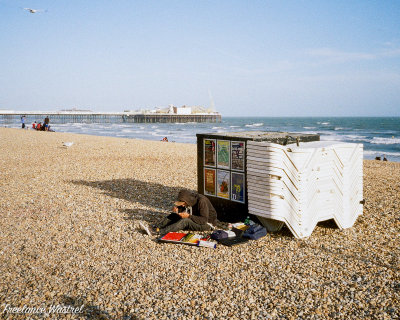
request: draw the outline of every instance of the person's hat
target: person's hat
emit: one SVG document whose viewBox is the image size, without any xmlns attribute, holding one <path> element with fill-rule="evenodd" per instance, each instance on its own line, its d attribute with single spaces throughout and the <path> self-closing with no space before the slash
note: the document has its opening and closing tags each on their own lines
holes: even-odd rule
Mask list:
<svg viewBox="0 0 400 320">
<path fill-rule="evenodd" d="M 176 201 L 173 203 L 177 206 L 184 206 L 186 203 L 187 202 L 181 201 Z"/>
</svg>

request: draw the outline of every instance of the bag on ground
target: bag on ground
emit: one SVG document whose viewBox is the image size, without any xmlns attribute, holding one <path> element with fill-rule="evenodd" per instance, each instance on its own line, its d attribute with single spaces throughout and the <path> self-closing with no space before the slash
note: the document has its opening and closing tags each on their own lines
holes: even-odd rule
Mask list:
<svg viewBox="0 0 400 320">
<path fill-rule="evenodd" d="M 267 232 L 266 228 L 262 227 L 262 226 L 257 224 L 253 224 L 243 233 L 243 237 L 246 237 L 253 240 L 257 240 L 267 234 Z"/>
<path fill-rule="evenodd" d="M 210 235 L 211 239 L 218 240 L 228 238 L 228 233 L 226 231 L 222 230 L 216 230 Z"/>
</svg>

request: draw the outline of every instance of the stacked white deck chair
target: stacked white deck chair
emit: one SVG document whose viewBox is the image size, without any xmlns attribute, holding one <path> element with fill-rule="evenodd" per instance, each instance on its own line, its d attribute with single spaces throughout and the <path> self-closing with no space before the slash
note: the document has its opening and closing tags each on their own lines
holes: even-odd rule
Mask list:
<svg viewBox="0 0 400 320">
<path fill-rule="evenodd" d="M 247 141 L 247 167 L 248 207 L 249 213 L 258 216 L 260 220 L 269 231 L 276 231 L 286 224 L 296 238 L 302 238 L 310 236 L 317 223 L 325 220 L 334 219 L 340 229 L 351 227 L 363 209 L 363 145 L 359 144 L 322 141 L 302 143 L 284 146 L 277 144 L 265 142 Z"/>
</svg>

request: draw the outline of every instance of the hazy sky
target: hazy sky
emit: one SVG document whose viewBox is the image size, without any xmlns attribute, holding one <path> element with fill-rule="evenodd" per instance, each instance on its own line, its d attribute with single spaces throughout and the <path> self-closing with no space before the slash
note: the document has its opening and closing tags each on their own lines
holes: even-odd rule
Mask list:
<svg viewBox="0 0 400 320">
<path fill-rule="evenodd" d="M 76 1 L 72 0 L 42 1 L 0 0 L 0 109 L 29 110 L 57 110 L 73 107 L 98 111 L 116 111 L 168 105 L 197 105 L 210 106 L 210 91 L 216 108 L 224 116 L 371 116 L 400 115 L 400 1 L 299 1 L 209 1 L 197 0 L 165 1 Z M 22 8 L 26 7 L 47 10 L 32 14 Z"/>
</svg>

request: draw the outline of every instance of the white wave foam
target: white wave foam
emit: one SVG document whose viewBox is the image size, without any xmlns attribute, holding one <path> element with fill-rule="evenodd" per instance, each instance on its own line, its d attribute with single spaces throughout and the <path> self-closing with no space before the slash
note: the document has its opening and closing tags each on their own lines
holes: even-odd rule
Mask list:
<svg viewBox="0 0 400 320">
<path fill-rule="evenodd" d="M 241 126 L 231 125 L 233 126 L 228 126 L 231 128 L 237 128 Z"/>
<path fill-rule="evenodd" d="M 369 143 L 376 144 L 400 144 L 400 138 L 387 138 L 377 137 L 373 137 L 372 141 Z"/>
<path fill-rule="evenodd" d="M 318 132 L 314 131 L 296 131 L 297 133 L 308 134 L 318 134 Z"/>
<path fill-rule="evenodd" d="M 366 139 L 366 136 L 350 135 L 344 135 L 347 137 L 351 139 L 358 140 L 362 139 Z"/>
<path fill-rule="evenodd" d="M 342 130 L 349 130 L 349 128 L 341 127 L 335 127 L 334 129 L 335 131 Z"/>
<path fill-rule="evenodd" d="M 165 137 L 165 134 L 159 134 L 155 132 L 151 132 L 150 135 L 158 137 Z"/>
<path fill-rule="evenodd" d="M 320 132 L 321 136 L 324 135 L 338 135 L 333 131 L 322 131 Z"/>
<path fill-rule="evenodd" d="M 224 127 L 222 127 L 216 126 L 211 128 L 214 130 L 221 129 Z"/>
<path fill-rule="evenodd" d="M 311 130 L 312 129 L 316 129 L 316 127 L 305 127 L 307 126 L 303 127 L 304 129 Z"/>
<path fill-rule="evenodd" d="M 333 133 L 325 133 L 325 132 L 320 136 L 320 140 L 325 141 L 329 140 L 338 141 L 347 141 L 370 142 L 370 139 L 367 139 L 366 136 L 350 135 L 336 135 Z"/>
<path fill-rule="evenodd" d="M 264 125 L 264 123 L 256 123 L 252 124 L 246 124 L 245 127 L 259 127 Z"/>
<path fill-rule="evenodd" d="M 346 140 L 358 141 L 365 142 L 370 142 L 370 139 L 368 139 L 364 136 L 358 136 L 349 135 L 345 136 L 346 138 Z"/>
<path fill-rule="evenodd" d="M 323 141 L 331 141 L 329 140 L 336 141 L 340 141 L 344 140 L 343 137 L 343 136 L 331 134 L 326 134 L 325 131 L 322 135 L 321 133 L 320 140 Z"/>
</svg>

